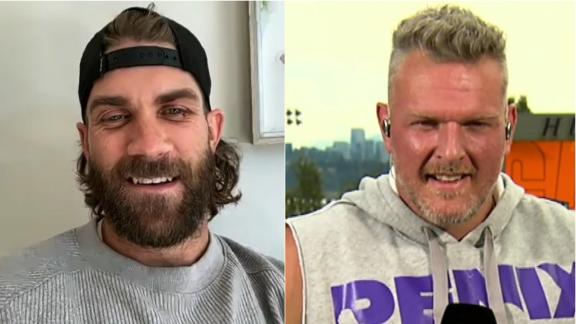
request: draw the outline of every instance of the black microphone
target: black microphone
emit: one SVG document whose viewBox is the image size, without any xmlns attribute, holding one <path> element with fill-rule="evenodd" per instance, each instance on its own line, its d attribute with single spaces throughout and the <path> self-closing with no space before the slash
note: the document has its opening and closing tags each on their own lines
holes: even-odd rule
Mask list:
<svg viewBox="0 0 576 324">
<path fill-rule="evenodd" d="M 440 324 L 497 324 L 493 311 L 489 308 L 478 305 L 470 304 L 449 304 L 446 308 Z"/>
</svg>

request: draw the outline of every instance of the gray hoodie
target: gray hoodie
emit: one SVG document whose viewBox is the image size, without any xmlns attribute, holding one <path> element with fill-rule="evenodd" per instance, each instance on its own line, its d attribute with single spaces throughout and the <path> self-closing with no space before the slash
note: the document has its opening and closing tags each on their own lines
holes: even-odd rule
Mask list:
<svg viewBox="0 0 576 324">
<path fill-rule="evenodd" d="M 341 199 L 312 214 L 289 219 L 288 223 L 294 233 L 303 270 L 304 292 L 304 323 L 439 323 L 447 303 L 464 303 L 488 306 L 493 310 L 499 323 L 574 323 L 575 302 L 574 235 L 574 213 L 559 204 L 527 194 L 506 175 L 502 174 L 504 189 L 497 204 L 485 221 L 459 241 L 441 229 L 426 222 L 409 209 L 391 187 L 388 175 L 363 179 L 358 190 L 345 194 Z"/>
</svg>

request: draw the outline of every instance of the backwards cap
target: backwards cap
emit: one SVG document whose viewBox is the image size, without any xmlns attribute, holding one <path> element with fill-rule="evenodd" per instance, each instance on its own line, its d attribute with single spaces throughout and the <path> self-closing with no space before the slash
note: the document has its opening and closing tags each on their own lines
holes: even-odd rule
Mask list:
<svg viewBox="0 0 576 324">
<path fill-rule="evenodd" d="M 204 49 L 197 38 L 187 29 L 171 19 L 160 16 L 169 26 L 175 39 L 176 50 L 168 48 L 149 46 L 140 46 L 122 49 L 105 54 L 104 39 L 106 27 L 95 34 L 86 47 L 81 58 L 78 93 L 82 111 L 82 118 L 86 123 L 86 112 L 88 99 L 94 83 L 107 72 L 120 68 L 140 66 L 160 65 L 176 67 L 192 74 L 201 89 L 207 109 L 211 109 L 209 97 L 211 88 L 211 81 L 206 54 Z M 133 7 L 125 10 L 123 12 L 131 10 L 140 11 L 147 14 L 152 13 L 147 8 Z"/>
</svg>

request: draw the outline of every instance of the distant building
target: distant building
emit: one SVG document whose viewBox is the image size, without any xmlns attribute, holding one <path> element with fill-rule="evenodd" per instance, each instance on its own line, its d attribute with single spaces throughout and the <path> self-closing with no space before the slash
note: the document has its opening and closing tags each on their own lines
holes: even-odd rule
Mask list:
<svg viewBox="0 0 576 324">
<path fill-rule="evenodd" d="M 376 144 L 375 141 L 371 140 L 366 140 L 364 143 L 364 149 L 363 160 L 376 160 L 375 145 Z"/>
<path fill-rule="evenodd" d="M 337 152 L 341 153 L 343 157 L 345 160 L 349 160 L 350 158 L 350 144 L 346 142 L 342 141 L 336 141 L 338 142 L 334 142 L 332 146 L 332 150 Z"/>
<path fill-rule="evenodd" d="M 388 151 L 387 151 L 383 142 L 376 142 L 375 150 L 376 158 L 379 161 L 384 163 L 388 163 L 390 158 Z"/>
<path fill-rule="evenodd" d="M 351 129 L 350 152 L 350 159 L 358 159 L 362 160 L 364 158 L 365 144 L 365 133 L 364 129 Z"/>
<path fill-rule="evenodd" d="M 378 161 L 384 163 L 388 163 L 389 159 L 389 155 L 380 136 L 375 136 L 367 140 L 364 129 L 351 129 L 350 143 L 343 141 L 336 141 L 332 143 L 332 146 L 328 147 L 323 151 L 327 153 L 332 152 L 332 153 L 336 152 L 342 156 L 345 160 L 366 161 Z M 289 149 L 290 150 L 287 145 L 287 158 Z"/>
</svg>

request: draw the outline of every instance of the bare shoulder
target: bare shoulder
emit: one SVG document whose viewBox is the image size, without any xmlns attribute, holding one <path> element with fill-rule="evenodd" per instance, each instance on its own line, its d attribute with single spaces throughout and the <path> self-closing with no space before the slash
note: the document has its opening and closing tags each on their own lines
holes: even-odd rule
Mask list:
<svg viewBox="0 0 576 324">
<path fill-rule="evenodd" d="M 298 250 L 293 234 L 289 226 L 286 224 L 285 231 L 286 277 L 286 324 L 297 324 L 302 323 L 303 293 L 303 285 L 301 273 L 301 269 Z"/>
</svg>

